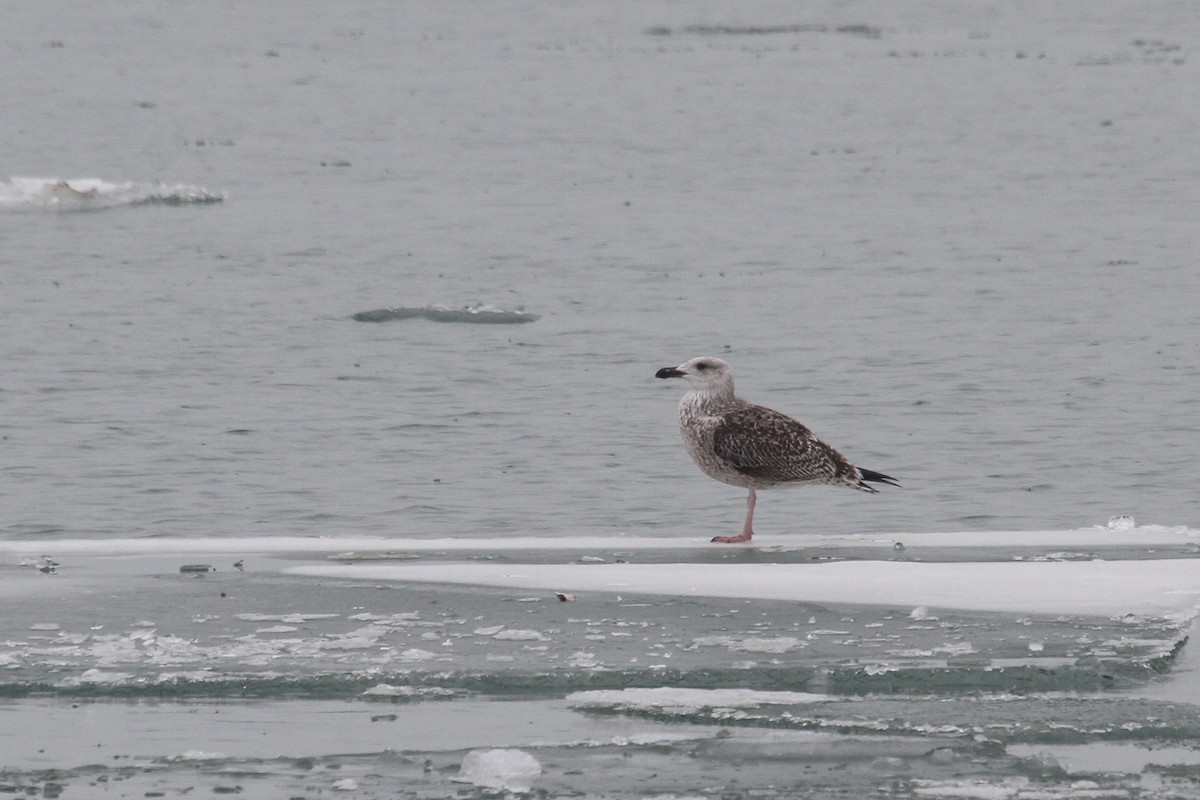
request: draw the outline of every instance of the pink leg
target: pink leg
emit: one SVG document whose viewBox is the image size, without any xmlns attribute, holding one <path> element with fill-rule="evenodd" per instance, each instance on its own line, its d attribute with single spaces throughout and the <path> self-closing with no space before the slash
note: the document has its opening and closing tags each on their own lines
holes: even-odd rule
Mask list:
<svg viewBox="0 0 1200 800">
<path fill-rule="evenodd" d="M 754 490 L 750 488 L 747 503 L 747 512 L 741 534 L 737 536 L 727 537 L 717 536 L 710 541 L 718 543 L 738 543 L 750 541 L 753 535 L 752 526 L 753 517 L 756 501 L 756 494 Z"/>
</svg>

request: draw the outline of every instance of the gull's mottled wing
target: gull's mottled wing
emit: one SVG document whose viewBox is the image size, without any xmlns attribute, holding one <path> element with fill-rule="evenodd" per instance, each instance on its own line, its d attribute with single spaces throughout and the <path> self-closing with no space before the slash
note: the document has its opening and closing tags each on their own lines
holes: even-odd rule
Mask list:
<svg viewBox="0 0 1200 800">
<path fill-rule="evenodd" d="M 720 423 L 714 431 L 713 444 L 715 454 L 740 473 L 759 480 L 774 483 L 842 483 L 857 484 L 859 479 L 855 467 L 834 449 L 818 439 L 806 426 L 783 414 L 764 407 L 747 404 L 741 408 L 722 413 Z"/>
</svg>

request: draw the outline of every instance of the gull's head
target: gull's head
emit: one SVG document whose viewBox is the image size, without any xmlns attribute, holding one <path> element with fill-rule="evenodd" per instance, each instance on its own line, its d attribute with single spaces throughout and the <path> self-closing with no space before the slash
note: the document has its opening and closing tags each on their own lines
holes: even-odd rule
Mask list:
<svg viewBox="0 0 1200 800">
<path fill-rule="evenodd" d="M 730 366 L 723 360 L 709 356 L 702 356 L 690 360 L 676 367 L 669 367 L 657 370 L 656 378 L 685 378 L 694 390 L 707 391 L 725 389 L 732 391 L 733 380 Z"/>
</svg>

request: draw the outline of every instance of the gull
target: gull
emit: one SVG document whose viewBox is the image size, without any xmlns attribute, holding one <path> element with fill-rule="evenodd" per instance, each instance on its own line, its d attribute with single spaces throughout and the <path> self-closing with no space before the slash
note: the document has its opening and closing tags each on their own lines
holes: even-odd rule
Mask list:
<svg viewBox="0 0 1200 800">
<path fill-rule="evenodd" d="M 895 479 L 885 474 L 857 467 L 834 449 L 820 440 L 803 424 L 777 411 L 744 401 L 735 395 L 732 371 L 728 363 L 716 357 L 702 356 L 676 366 L 657 370 L 656 378 L 683 378 L 692 386 L 679 403 L 680 430 L 688 453 L 705 474 L 724 483 L 748 489 L 747 512 L 741 533 L 736 536 L 716 536 L 712 542 L 737 543 L 750 541 L 753 535 L 752 524 L 758 489 L 823 484 L 844 486 L 873 494 L 878 493 L 868 482 L 899 486 Z"/>
</svg>

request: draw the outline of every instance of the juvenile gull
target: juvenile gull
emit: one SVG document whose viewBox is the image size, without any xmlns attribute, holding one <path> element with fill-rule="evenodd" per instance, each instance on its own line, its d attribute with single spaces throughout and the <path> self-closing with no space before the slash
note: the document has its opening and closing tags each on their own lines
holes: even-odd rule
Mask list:
<svg viewBox="0 0 1200 800">
<path fill-rule="evenodd" d="M 866 482 L 876 482 L 899 486 L 895 479 L 881 473 L 857 467 L 796 420 L 768 408 L 749 403 L 735 396 L 732 372 L 726 361 L 713 357 L 696 357 L 678 366 L 657 370 L 656 378 L 685 378 L 693 388 L 680 400 L 679 411 L 681 433 L 688 453 L 705 474 L 724 483 L 748 489 L 747 512 L 741 533 L 736 536 L 716 536 L 712 542 L 733 543 L 749 541 L 753 534 L 752 525 L 757 489 L 822 484 L 845 486 L 873 494 L 878 492 Z"/>
</svg>

